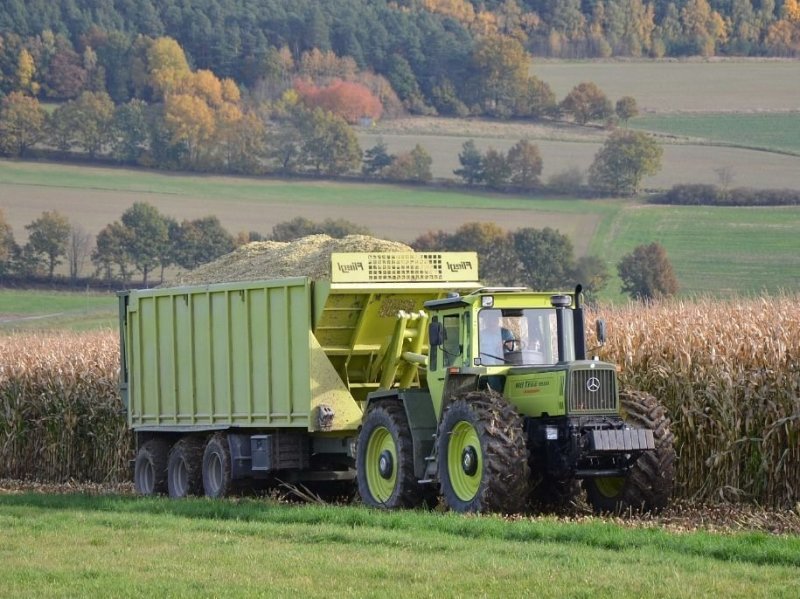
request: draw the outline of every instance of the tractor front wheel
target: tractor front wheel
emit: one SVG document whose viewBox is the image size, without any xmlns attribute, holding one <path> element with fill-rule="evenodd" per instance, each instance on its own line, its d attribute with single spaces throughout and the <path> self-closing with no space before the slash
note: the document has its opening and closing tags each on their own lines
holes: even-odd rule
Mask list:
<svg viewBox="0 0 800 599">
<path fill-rule="evenodd" d="M 620 392 L 623 419 L 628 423 L 639 428 L 647 428 L 653 430 L 656 450 L 643 453 L 625 477 L 598 478 L 585 480 L 584 484 L 589 502 L 596 513 L 617 513 L 629 511 L 657 512 L 666 507 L 672 494 L 674 482 L 674 463 L 676 456 L 674 448 L 674 437 L 670 430 L 670 422 L 665 410 L 651 394 L 635 391 Z"/>
<path fill-rule="evenodd" d="M 414 474 L 413 448 L 410 429 L 404 409 L 399 401 L 381 401 L 369 407 L 358 438 L 356 464 L 358 488 L 362 501 L 369 506 L 392 509 L 417 506 L 424 500 L 424 494 Z"/>
<path fill-rule="evenodd" d="M 489 512 L 516 513 L 524 510 L 528 495 L 529 477 L 528 453 L 523 427 L 523 420 L 516 410 L 497 393 L 488 392 L 470 392 L 447 407 L 441 422 L 437 439 L 438 471 L 442 495 L 448 507 L 458 512 Z"/>
</svg>

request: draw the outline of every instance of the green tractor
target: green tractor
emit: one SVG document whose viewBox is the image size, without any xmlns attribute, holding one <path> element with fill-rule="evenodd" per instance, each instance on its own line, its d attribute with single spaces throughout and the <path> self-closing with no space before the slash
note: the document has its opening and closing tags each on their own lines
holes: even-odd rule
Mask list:
<svg viewBox="0 0 800 599">
<path fill-rule="evenodd" d="M 650 394 L 619 392 L 615 366 L 587 356 L 580 286 L 572 293 L 544 293 L 515 288 L 483 288 L 428 301 L 424 305 L 428 322 L 428 355 L 418 357 L 426 372 L 420 387 L 381 389 L 369 394 L 356 448 L 356 471 L 360 495 L 367 505 L 386 508 L 413 507 L 440 494 L 448 508 L 460 512 L 519 512 L 533 508 L 556 509 L 574 500 L 582 489 L 595 512 L 656 511 L 666 507 L 672 491 L 675 453 L 666 412 Z M 597 321 L 597 338 L 602 345 L 605 337 L 604 322 Z"/>
</svg>

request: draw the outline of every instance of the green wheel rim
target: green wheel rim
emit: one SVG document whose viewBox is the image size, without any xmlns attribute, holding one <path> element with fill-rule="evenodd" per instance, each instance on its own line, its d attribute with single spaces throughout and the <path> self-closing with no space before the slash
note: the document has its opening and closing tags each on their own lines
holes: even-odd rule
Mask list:
<svg viewBox="0 0 800 599">
<path fill-rule="evenodd" d="M 463 501 L 471 501 L 478 492 L 482 478 L 483 463 L 480 442 L 476 429 L 469 422 L 459 421 L 454 427 L 450 435 L 447 454 L 448 473 L 453 490 L 458 498 Z M 465 452 L 473 452 L 472 454 L 477 460 L 476 467 L 472 468 L 472 474 L 468 473 L 463 460 Z"/>
<path fill-rule="evenodd" d="M 625 479 L 621 477 L 604 477 L 595 479 L 595 485 L 599 493 L 605 497 L 610 498 L 615 498 L 620 495 L 624 486 Z"/>
<path fill-rule="evenodd" d="M 366 452 L 366 477 L 369 490 L 373 498 L 378 502 L 387 502 L 395 489 L 397 477 L 397 448 L 391 434 L 386 427 L 380 426 L 373 430 L 368 440 Z M 381 456 L 386 452 L 392 457 L 392 466 L 390 475 L 387 479 L 381 474 L 380 467 Z"/>
</svg>

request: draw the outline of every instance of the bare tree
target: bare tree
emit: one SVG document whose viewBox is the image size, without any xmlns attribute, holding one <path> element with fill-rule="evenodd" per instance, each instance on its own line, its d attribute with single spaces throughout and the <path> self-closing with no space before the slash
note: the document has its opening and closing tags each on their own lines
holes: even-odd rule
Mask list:
<svg viewBox="0 0 800 599">
<path fill-rule="evenodd" d="M 79 277 L 83 269 L 86 259 L 90 256 L 94 242 L 93 236 L 78 223 L 72 226 L 66 252 L 71 280 L 74 281 Z"/>
</svg>

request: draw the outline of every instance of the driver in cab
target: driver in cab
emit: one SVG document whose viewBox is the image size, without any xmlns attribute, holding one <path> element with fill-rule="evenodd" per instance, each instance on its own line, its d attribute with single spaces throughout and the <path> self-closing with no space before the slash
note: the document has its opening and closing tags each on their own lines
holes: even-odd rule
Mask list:
<svg viewBox="0 0 800 599">
<path fill-rule="evenodd" d="M 511 330 L 503 326 L 501 309 L 483 309 L 479 315 L 479 356 L 483 365 L 494 365 L 507 363 L 504 354 L 518 349 L 513 346 L 517 343 Z"/>
</svg>

